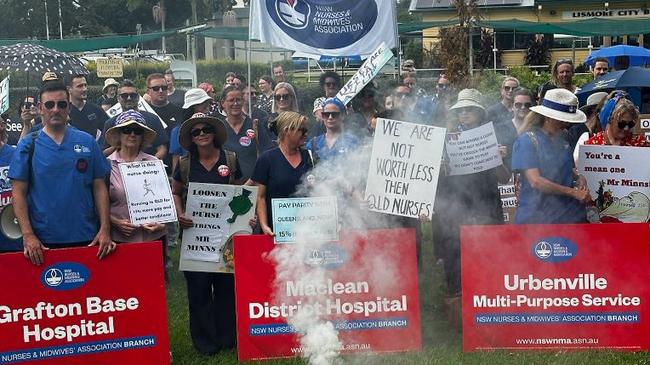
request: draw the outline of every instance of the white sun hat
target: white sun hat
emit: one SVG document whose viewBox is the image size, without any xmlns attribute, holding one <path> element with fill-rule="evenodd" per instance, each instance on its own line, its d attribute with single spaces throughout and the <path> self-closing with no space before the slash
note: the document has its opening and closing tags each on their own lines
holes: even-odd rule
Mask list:
<svg viewBox="0 0 650 365">
<path fill-rule="evenodd" d="M 550 118 L 570 123 L 583 123 L 587 120 L 585 113 L 578 109 L 578 99 L 576 95 L 565 89 L 560 88 L 549 90 L 546 94 L 541 104 L 530 108 L 530 110 Z"/>
</svg>

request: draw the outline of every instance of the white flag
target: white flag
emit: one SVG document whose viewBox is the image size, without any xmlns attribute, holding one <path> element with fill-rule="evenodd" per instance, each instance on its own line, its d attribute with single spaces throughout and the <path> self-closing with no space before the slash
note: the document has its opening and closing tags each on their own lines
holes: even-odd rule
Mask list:
<svg viewBox="0 0 650 365">
<path fill-rule="evenodd" d="M 393 0 L 336 0 L 327 2 L 316 0 L 251 0 L 250 38 L 291 50 L 314 54 L 334 56 L 369 55 L 384 41 L 389 49 L 395 47 L 396 26 L 395 22 Z"/>
</svg>

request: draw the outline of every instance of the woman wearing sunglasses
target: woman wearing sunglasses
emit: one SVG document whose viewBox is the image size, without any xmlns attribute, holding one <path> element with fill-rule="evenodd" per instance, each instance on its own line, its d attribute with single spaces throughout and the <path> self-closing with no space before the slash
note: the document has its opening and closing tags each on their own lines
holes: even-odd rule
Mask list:
<svg viewBox="0 0 650 365">
<path fill-rule="evenodd" d="M 319 159 L 326 160 L 346 155 L 350 151 L 359 146 L 359 141 L 357 137 L 344 131 L 343 125 L 343 121 L 346 115 L 346 107 L 340 100 L 334 97 L 324 101 L 321 113 L 320 113 L 326 129 L 325 133 L 313 138 L 307 143 L 306 148 L 311 152 L 315 159 Z"/>
<path fill-rule="evenodd" d="M 128 205 L 124 185 L 118 164 L 128 162 L 158 160 L 155 156 L 143 152 L 142 148 L 152 144 L 156 136 L 156 132 L 147 126 L 145 119 L 138 111 L 125 111 L 118 115 L 114 126 L 108 129 L 106 133 L 106 141 L 116 150 L 107 158 L 111 164 L 111 169 L 109 189 L 111 232 L 111 237 L 116 242 L 141 242 L 166 240 L 166 225 L 153 223 L 141 225 L 130 224 Z"/>
<path fill-rule="evenodd" d="M 202 113 L 196 113 L 182 124 L 179 134 L 179 143 L 190 153 L 181 158 L 173 177 L 172 190 L 180 227 L 188 228 L 193 226 L 193 220 L 185 215 L 186 199 L 189 183 L 228 184 L 238 183 L 241 178 L 241 170 L 234 153 L 223 149 L 227 136 L 224 123 L 217 119 Z M 232 274 L 184 271 L 186 281 L 189 306 L 190 332 L 193 344 L 198 352 L 208 355 L 213 355 L 224 349 L 235 348 L 235 328 L 234 278 Z"/>
<path fill-rule="evenodd" d="M 253 175 L 251 179 L 254 185 L 258 187 L 257 204 L 256 209 L 259 223 L 263 234 L 275 235 L 272 228 L 272 212 L 271 199 L 282 198 L 288 198 L 294 195 L 302 178 L 313 166 L 313 161 L 308 152 L 301 148 L 307 139 L 307 118 L 299 113 L 288 111 L 282 113 L 270 123 L 271 130 L 278 135 L 278 147 L 266 151 L 258 158 Z"/>
<path fill-rule="evenodd" d="M 298 104 L 294 88 L 291 84 L 284 82 L 279 82 L 275 87 L 273 95 L 273 100 L 271 110 L 272 116 L 276 116 L 283 112 L 288 111 L 299 112 L 298 108 Z"/>
<path fill-rule="evenodd" d="M 627 94 L 620 91 L 613 91 L 603 103 L 598 116 L 599 121 L 602 131 L 597 133 L 585 142 L 585 144 L 592 145 L 607 145 L 624 146 L 649 147 L 650 145 L 643 135 L 633 135 L 634 128 L 639 121 L 639 112 L 635 105 L 628 99 L 626 98 Z"/>
</svg>

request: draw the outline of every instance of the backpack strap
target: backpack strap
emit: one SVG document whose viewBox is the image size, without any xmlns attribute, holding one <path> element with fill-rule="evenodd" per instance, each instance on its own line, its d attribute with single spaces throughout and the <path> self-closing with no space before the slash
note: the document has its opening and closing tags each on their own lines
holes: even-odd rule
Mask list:
<svg viewBox="0 0 650 365">
<path fill-rule="evenodd" d="M 228 167 L 230 172 L 229 179 L 229 184 L 233 184 L 235 180 L 235 175 L 237 171 L 237 160 L 236 153 L 231 151 L 225 150 L 224 150 L 226 158 L 226 163 Z"/>
<path fill-rule="evenodd" d="M 179 161 L 178 168 L 180 171 L 180 177 L 182 182 L 185 186 L 185 188 L 187 188 L 189 179 L 190 165 L 190 157 L 189 152 L 187 155 L 183 156 L 180 157 Z"/>
</svg>

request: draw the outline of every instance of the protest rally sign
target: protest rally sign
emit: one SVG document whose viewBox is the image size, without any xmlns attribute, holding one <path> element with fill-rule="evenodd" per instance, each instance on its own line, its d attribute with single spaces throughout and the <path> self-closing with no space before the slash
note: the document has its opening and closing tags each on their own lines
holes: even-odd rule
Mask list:
<svg viewBox="0 0 650 365">
<path fill-rule="evenodd" d="M 380 71 L 385 64 L 393 57 L 392 51 L 386 47 L 385 43 L 382 42 L 381 44 L 373 54 L 369 56 L 359 69 L 338 92 L 336 96 L 344 105 L 348 104 Z"/>
<path fill-rule="evenodd" d="M 516 211 L 518 204 L 516 193 L 516 187 L 514 182 L 512 178 L 509 182 L 505 184 L 498 184 L 502 206 L 503 212 L 504 223 L 509 224 L 514 223 L 514 219 Z"/>
<path fill-rule="evenodd" d="M 396 47 L 396 22 L 393 2 L 389 0 L 368 0 L 325 2 L 314 0 L 291 1 L 287 0 L 259 0 L 251 3 L 251 12 L 249 30 L 250 38 L 279 47 L 315 55 L 337 56 L 370 55 L 381 42 L 385 42 L 388 50 Z"/>
<path fill-rule="evenodd" d="M 185 215 L 193 221 L 194 226 L 183 230 L 179 269 L 183 271 L 224 272 L 232 273 L 234 268 L 232 238 L 236 235 L 253 233 L 249 221 L 255 214 L 257 187 L 234 185 L 195 183 L 190 182 L 188 186 Z"/>
<path fill-rule="evenodd" d="M 462 175 L 485 171 L 502 165 L 502 161 L 498 151 L 498 144 L 492 122 L 490 122 L 475 128 L 458 133 L 448 134 L 446 142 L 446 152 L 449 164 L 449 168 L 448 175 Z"/>
<path fill-rule="evenodd" d="M 12 203 L 12 182 L 8 175 L 9 170 L 9 166 L 0 166 L 0 207 L 3 207 L 7 205 Z"/>
<path fill-rule="evenodd" d="M 0 292 L 5 293 L 0 301 L 0 364 L 22 363 L 49 365 L 65 364 L 70 365 L 107 364 L 138 365 L 145 359 L 152 364 L 170 364 L 167 313 L 160 242 L 152 243 L 120 244 L 115 252 L 101 260 L 97 260 L 97 247 L 90 247 L 50 250 L 45 253 L 45 265 L 34 266 L 20 253 L 0 254 L 0 275 L 4 279 L 0 284 Z"/>
<path fill-rule="evenodd" d="M 237 323 L 237 348 L 240 361 L 296 356 L 304 353 L 305 348 L 301 347 L 296 329 L 290 322 L 302 310 L 326 324 L 332 325 L 341 344 L 341 353 L 415 351 L 421 350 L 421 342 L 418 281 L 415 248 L 415 232 L 411 228 L 362 232 L 342 232 L 338 243 L 324 243 L 304 253 L 303 258 L 290 263 L 296 271 L 322 270 L 322 281 L 312 282 L 301 280 L 305 276 L 278 275 L 279 265 L 272 259 L 272 250 L 301 250 L 300 245 L 275 245 L 272 237 L 265 235 L 235 236 L 235 276 Z"/>
<path fill-rule="evenodd" d="M 598 214 L 589 214 L 595 217 L 589 220 L 599 220 L 603 222 L 647 222 L 650 218 L 650 171 L 647 167 L 647 162 L 650 158 L 650 149 L 635 147 L 603 146 L 597 145 L 580 145 L 579 149 L 578 172 L 585 176 L 595 207 L 589 211 Z"/>
<path fill-rule="evenodd" d="M 162 125 L 163 129 L 167 129 L 167 125 L 165 122 L 154 110 L 140 95 L 138 103 L 138 110 L 148 112 L 156 115 L 159 119 Z M 111 118 L 123 112 L 121 104 L 117 103 L 105 112 L 111 117 Z"/>
<path fill-rule="evenodd" d="M 306 239 L 325 242 L 338 240 L 338 218 L 336 197 L 332 196 L 328 197 L 295 198 L 279 199 L 272 199 L 273 232 L 276 234 L 275 239 L 275 243 L 286 243 L 295 242 L 299 239 Z"/>
<path fill-rule="evenodd" d="M 378 118 L 372 149 L 365 195 L 370 210 L 394 215 L 417 218 L 423 215 L 432 217 L 439 173 L 443 152 L 446 129 L 419 124 L 410 123 L 388 119 Z"/>
<path fill-rule="evenodd" d="M 0 114 L 5 113 L 9 108 L 10 107 L 9 102 L 9 86 L 10 76 L 5 77 L 0 83 Z"/>
<path fill-rule="evenodd" d="M 96 67 L 97 77 L 102 78 L 108 78 L 110 77 L 119 78 L 123 77 L 123 60 L 120 58 L 98 58 L 94 61 L 96 62 Z"/>
<path fill-rule="evenodd" d="M 135 225 L 140 225 L 148 223 L 165 223 L 177 221 L 176 211 L 167 175 L 162 160 L 153 160 L 149 161 L 140 161 L 118 164 L 124 185 L 129 212 L 130 222 Z"/>
<path fill-rule="evenodd" d="M 605 349 L 642 350 L 650 348 L 650 274 L 648 268 L 650 261 L 647 224 L 636 223 L 614 224 L 475 226 L 462 226 L 461 231 L 462 298 L 463 318 L 463 349 L 467 351 L 504 349 Z"/>
</svg>

